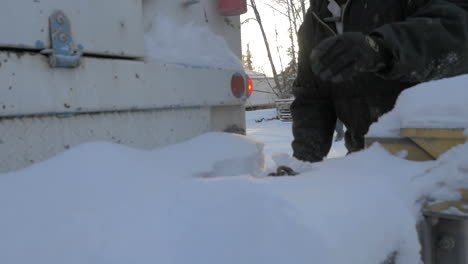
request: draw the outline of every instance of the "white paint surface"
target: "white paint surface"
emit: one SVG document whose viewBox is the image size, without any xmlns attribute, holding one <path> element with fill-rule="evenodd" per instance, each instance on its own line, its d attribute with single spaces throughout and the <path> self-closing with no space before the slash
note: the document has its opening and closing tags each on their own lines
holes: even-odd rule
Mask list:
<svg viewBox="0 0 468 264">
<path fill-rule="evenodd" d="M 106 55 L 113 55 L 132 57 L 144 57 L 144 48 L 142 18 L 142 0 L 83 0 L 75 1 L 53 0 L 16 0 L 12 1 L 3 1 L 0 11 L 0 47 L 15 47 L 37 49 L 37 41 L 43 42 L 44 46 L 50 48 L 49 17 L 55 10 L 61 10 L 70 18 L 72 36 L 76 45 L 82 45 L 86 53 Z"/>
<path fill-rule="evenodd" d="M 150 149 L 182 141 L 197 135 L 211 131 L 210 107 L 195 108 L 139 112 L 113 113 L 56 117 L 52 116 L 6 119 L 0 120 L 0 171 L 4 172 L 23 168 L 32 164 L 52 157 L 65 151 L 69 148 L 88 142 L 103 141 L 112 142 L 142 149 Z"/>
<path fill-rule="evenodd" d="M 240 133 L 245 131 L 245 122 L 243 106 L 219 106 L 217 107 L 200 107 L 169 109 L 163 109 L 147 111 L 134 111 L 55 116 L 29 117 L 0 119 L 0 172 L 6 172 L 23 168 L 35 163 L 48 159 L 78 145 L 90 142 L 102 141 L 116 143 L 140 149 L 151 149 L 176 143 L 210 131 L 228 131 Z"/>
<path fill-rule="evenodd" d="M 0 85 L 0 116 L 13 116 L 55 113 L 95 112 L 140 109 L 146 110 L 183 107 L 225 105 L 242 105 L 245 100 L 234 97 L 231 91 L 231 77 L 238 71 L 232 70 L 171 65 L 149 62 L 88 58 L 84 58 L 80 67 L 75 69 L 49 69 L 46 56 L 25 54 L 19 57 L 16 53 L 0 52 L 0 77 L 2 81 Z"/>
</svg>

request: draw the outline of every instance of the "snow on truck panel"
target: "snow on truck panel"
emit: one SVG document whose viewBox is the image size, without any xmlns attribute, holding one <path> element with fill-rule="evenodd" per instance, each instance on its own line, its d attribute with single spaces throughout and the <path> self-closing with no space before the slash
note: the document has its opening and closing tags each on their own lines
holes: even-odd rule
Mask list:
<svg viewBox="0 0 468 264">
<path fill-rule="evenodd" d="M 179 1 L 169 1 L 148 0 L 143 1 L 144 9 L 146 60 L 187 65 L 195 65 L 205 67 L 225 68 L 242 70 L 242 64 L 240 63 L 241 53 L 240 21 L 238 16 L 230 17 L 220 16 L 217 10 L 217 1 L 203 0 L 191 5 L 184 5 Z"/>
</svg>

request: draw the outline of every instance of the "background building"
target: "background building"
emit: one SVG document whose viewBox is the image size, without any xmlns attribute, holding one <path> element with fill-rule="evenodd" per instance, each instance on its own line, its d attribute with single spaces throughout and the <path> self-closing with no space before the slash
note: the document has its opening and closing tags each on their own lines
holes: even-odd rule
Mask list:
<svg viewBox="0 0 468 264">
<path fill-rule="evenodd" d="M 245 71 L 248 76 L 252 79 L 254 86 L 254 90 L 251 96 L 247 100 L 245 104 L 247 110 L 250 110 L 266 108 L 275 108 L 275 101 L 279 97 L 273 92 L 274 81 L 272 77 L 268 77 L 264 74 L 246 69 Z"/>
</svg>

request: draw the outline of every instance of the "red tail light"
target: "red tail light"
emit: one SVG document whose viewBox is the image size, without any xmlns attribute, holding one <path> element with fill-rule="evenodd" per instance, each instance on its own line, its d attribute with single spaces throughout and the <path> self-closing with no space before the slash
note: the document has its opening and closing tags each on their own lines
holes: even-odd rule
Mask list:
<svg viewBox="0 0 468 264">
<path fill-rule="evenodd" d="M 246 83 L 244 78 L 242 74 L 238 73 L 237 73 L 233 75 L 231 81 L 231 88 L 232 92 L 235 97 L 240 98 L 245 95 L 245 88 Z"/>
<path fill-rule="evenodd" d="M 248 78 L 248 96 L 251 96 L 254 90 L 254 87 L 253 82 L 251 78 Z"/>
<path fill-rule="evenodd" d="M 225 16 L 235 16 L 243 14 L 247 12 L 247 4 L 246 0 L 218 0 L 218 10 L 220 15 Z"/>
</svg>

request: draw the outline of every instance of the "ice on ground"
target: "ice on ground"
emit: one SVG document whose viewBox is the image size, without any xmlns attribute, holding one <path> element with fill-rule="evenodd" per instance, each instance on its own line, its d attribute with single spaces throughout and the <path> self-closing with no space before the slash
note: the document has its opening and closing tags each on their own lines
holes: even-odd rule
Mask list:
<svg viewBox="0 0 468 264">
<path fill-rule="evenodd" d="M 378 122 L 372 125 L 367 136 L 374 137 L 399 137 L 399 132 L 400 128 L 468 128 L 468 91 L 467 87 L 468 79 L 468 75 L 464 75 L 456 77 L 428 82 L 413 87 L 402 92 L 397 101 L 395 109 L 381 117 Z"/>
</svg>

